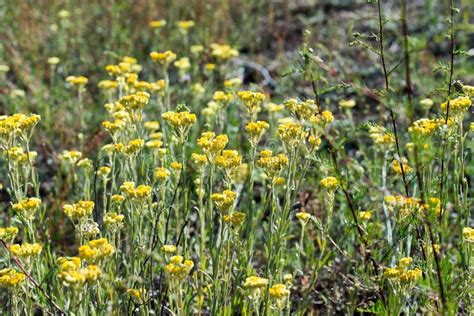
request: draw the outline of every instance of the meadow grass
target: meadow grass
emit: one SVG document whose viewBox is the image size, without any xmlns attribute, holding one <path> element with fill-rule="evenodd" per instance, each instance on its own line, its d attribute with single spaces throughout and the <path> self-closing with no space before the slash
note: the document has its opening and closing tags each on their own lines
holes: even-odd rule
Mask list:
<svg viewBox="0 0 474 316">
<path fill-rule="evenodd" d="M 176 315 L 203 315 L 412 314 L 472 314 L 474 229 L 472 219 L 471 161 L 474 85 L 469 2 L 427 3 L 402 1 L 397 4 L 385 1 L 355 5 L 337 1 L 314 7 L 314 22 L 301 16 L 300 7 L 292 2 L 243 1 L 154 3 L 150 2 L 77 3 L 66 9 L 53 1 L 47 8 L 40 4 L 26 13 L 24 3 L 8 3 L 1 11 L 5 22 L 37 25 L 23 32 L 4 24 L 6 42 L 1 46 L 0 91 L 1 204 L 0 227 L 0 295 L 2 314 L 133 315 L 165 314 Z M 320 19 L 324 9 L 329 19 Z"/>
</svg>

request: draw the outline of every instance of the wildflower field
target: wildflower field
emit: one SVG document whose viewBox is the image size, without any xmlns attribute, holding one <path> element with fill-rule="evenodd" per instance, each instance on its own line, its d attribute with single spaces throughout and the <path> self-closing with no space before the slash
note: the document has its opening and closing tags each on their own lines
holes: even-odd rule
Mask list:
<svg viewBox="0 0 474 316">
<path fill-rule="evenodd" d="M 369 314 L 386 315 L 473 315 L 474 277 L 473 161 L 474 129 L 472 101 L 474 97 L 474 3 L 468 0 L 358 1 L 340 0 L 104 1 L 3 1 L 0 11 L 0 315 L 321 315 Z"/>
</svg>

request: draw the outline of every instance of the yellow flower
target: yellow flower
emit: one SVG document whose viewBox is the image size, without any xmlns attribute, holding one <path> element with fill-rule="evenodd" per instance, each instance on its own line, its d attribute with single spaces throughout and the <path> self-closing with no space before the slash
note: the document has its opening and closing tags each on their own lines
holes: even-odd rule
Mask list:
<svg viewBox="0 0 474 316">
<path fill-rule="evenodd" d="M 437 119 L 429 120 L 431 119 L 422 118 L 422 119 L 415 121 L 412 126 L 408 128 L 408 131 L 413 134 L 419 136 L 428 136 L 432 135 L 434 131 L 444 124 L 444 123 L 441 119 Z"/>
<path fill-rule="evenodd" d="M 184 57 L 174 62 L 174 66 L 180 70 L 180 71 L 184 71 L 188 70 L 191 66 L 189 59 L 190 58 Z"/>
<path fill-rule="evenodd" d="M 385 128 L 377 125 L 372 125 L 369 129 L 369 135 L 374 142 L 378 145 L 385 146 L 390 146 L 394 145 L 396 141 L 394 136 L 393 133 L 391 133 L 387 132 Z"/>
<path fill-rule="evenodd" d="M 146 292 L 142 289 L 133 289 L 129 288 L 131 289 L 127 289 L 127 294 L 128 294 L 133 298 L 137 300 L 141 300 L 144 299 L 145 293 Z"/>
<path fill-rule="evenodd" d="M 187 277 L 194 266 L 194 265 L 193 261 L 189 260 L 184 260 L 183 256 L 174 256 L 169 259 L 169 264 L 166 265 L 164 269 L 169 277 L 176 280 L 181 281 L 185 279 Z"/>
<path fill-rule="evenodd" d="M 325 178 L 320 181 L 320 185 L 324 188 L 330 190 L 336 190 L 339 185 L 339 181 L 334 177 L 330 176 Z"/>
<path fill-rule="evenodd" d="M 422 276 L 422 272 L 420 269 L 416 268 L 415 269 L 406 271 L 407 272 L 402 273 L 402 274 L 400 277 L 400 281 L 404 283 L 412 282 L 417 280 L 418 279 Z"/>
<path fill-rule="evenodd" d="M 5 240 L 3 241 L 9 242 L 13 241 L 18 233 L 19 229 L 17 227 L 9 226 L 11 227 L 0 228 L 0 240 Z"/>
<path fill-rule="evenodd" d="M 341 109 L 349 109 L 353 108 L 356 104 L 355 100 L 351 99 L 347 100 L 340 100 L 338 104 Z"/>
<path fill-rule="evenodd" d="M 57 57 L 53 56 L 54 57 L 49 57 L 47 60 L 48 64 L 53 65 L 57 65 L 60 61 L 61 60 Z"/>
<path fill-rule="evenodd" d="M 70 151 L 64 150 L 60 156 L 60 158 L 61 160 L 71 164 L 75 164 L 82 156 L 82 153 L 78 151 Z"/>
<path fill-rule="evenodd" d="M 203 165 L 207 164 L 207 158 L 205 155 L 196 153 L 192 153 L 191 157 L 191 161 L 196 165 L 200 167 L 205 166 Z"/>
<path fill-rule="evenodd" d="M 68 76 L 66 79 L 67 82 L 73 85 L 82 86 L 86 85 L 88 82 L 88 78 L 83 76 Z"/>
<path fill-rule="evenodd" d="M 265 96 L 264 94 L 259 92 L 245 91 L 240 91 L 239 93 L 238 91 L 238 96 L 241 100 L 247 109 L 251 118 L 261 109 L 262 105 L 265 100 Z"/>
<path fill-rule="evenodd" d="M 396 279 L 400 277 L 403 272 L 402 270 L 397 267 L 398 268 L 389 268 L 385 269 L 384 273 L 385 277 L 392 279 Z"/>
<path fill-rule="evenodd" d="M 5 154 L 11 162 L 14 162 L 20 164 L 32 163 L 36 158 L 37 156 L 37 152 L 35 151 L 31 151 L 27 153 L 22 149 L 24 148 L 14 146 L 9 149 L 5 153 Z"/>
<path fill-rule="evenodd" d="M 161 251 L 166 252 L 164 253 L 170 254 L 175 253 L 177 251 L 177 247 L 174 245 L 164 245 L 161 247 Z"/>
<path fill-rule="evenodd" d="M 471 106 L 471 99 L 465 96 L 461 96 L 449 101 L 449 113 L 454 116 L 462 114 L 465 111 Z M 440 105 L 441 111 L 442 109 L 445 113 L 447 110 L 447 106 L 448 102 L 445 102 Z"/>
<path fill-rule="evenodd" d="M 13 269 L 9 268 L 4 269 L 0 270 L 0 287 L 9 288 L 14 288 L 20 285 L 26 279 L 26 275 L 24 273 L 18 272 Z"/>
<path fill-rule="evenodd" d="M 103 166 L 99 168 L 97 172 L 97 175 L 101 176 L 105 178 L 106 178 L 107 175 L 110 174 L 111 170 L 111 168 L 107 166 Z"/>
<path fill-rule="evenodd" d="M 372 212 L 370 211 L 362 211 L 360 212 L 359 213 L 359 218 L 364 221 L 367 221 L 371 219 L 372 217 Z"/>
<path fill-rule="evenodd" d="M 267 122 L 261 121 L 258 121 L 254 122 L 249 122 L 246 126 L 246 130 L 248 133 L 250 137 L 249 138 L 251 144 L 255 147 L 260 142 L 261 138 L 265 132 L 269 128 L 269 124 Z"/>
<path fill-rule="evenodd" d="M 463 230 L 463 237 L 464 241 L 471 243 L 474 243 L 474 229 L 469 227 L 464 227 Z"/>
<path fill-rule="evenodd" d="M 245 288 L 250 289 L 262 288 L 267 286 L 269 282 L 268 279 L 256 276 L 250 276 L 252 277 L 247 277 L 245 281 L 242 286 Z"/>
<path fill-rule="evenodd" d="M 309 213 L 303 212 L 298 212 L 296 215 L 297 218 L 302 226 L 306 225 L 311 218 L 311 215 Z"/>
<path fill-rule="evenodd" d="M 154 20 L 149 23 L 150 27 L 155 28 L 153 29 L 157 29 L 165 26 L 167 22 L 165 21 L 167 20 Z"/>
<path fill-rule="evenodd" d="M 221 152 L 224 149 L 228 142 L 228 138 L 227 135 L 217 135 L 212 132 L 205 132 L 201 134 L 201 137 L 196 141 L 199 146 L 207 156 L 209 161 L 213 162 L 215 156 Z"/>
<path fill-rule="evenodd" d="M 217 166 L 223 169 L 231 170 L 237 168 L 242 162 L 242 156 L 239 156 L 239 155 L 238 151 L 234 150 L 223 150 L 221 155 L 218 155 L 215 160 Z"/>
<path fill-rule="evenodd" d="M 296 122 L 292 123 L 286 123 L 278 125 L 278 134 L 280 138 L 283 142 L 288 148 L 293 148 L 299 144 L 306 136 L 306 132 L 301 124 Z"/>
<path fill-rule="evenodd" d="M 144 185 L 140 185 L 136 188 L 134 182 L 125 182 L 120 186 L 120 190 L 126 194 L 127 196 L 133 200 L 143 201 L 149 197 L 152 189 L 150 186 Z"/>
<path fill-rule="evenodd" d="M 414 260 L 410 257 L 404 257 L 399 260 L 399 267 L 403 268 L 407 268 L 413 261 Z"/>
<path fill-rule="evenodd" d="M 32 220 L 36 211 L 41 204 L 41 200 L 37 198 L 29 198 L 19 201 L 19 202 L 12 205 L 12 209 L 16 212 L 20 214 L 27 220 Z"/>
<path fill-rule="evenodd" d="M 162 167 L 159 167 L 155 168 L 155 176 L 159 181 L 163 181 L 167 179 L 169 177 L 170 173 L 166 168 Z"/>
<path fill-rule="evenodd" d="M 239 78 L 230 78 L 232 79 L 225 80 L 223 84 L 224 84 L 225 87 L 230 88 L 234 88 L 238 87 L 242 84 L 242 80 Z"/>
<path fill-rule="evenodd" d="M 288 157 L 283 154 L 279 154 L 275 156 L 272 156 L 272 150 L 264 150 L 260 152 L 260 157 L 257 161 L 257 165 L 264 169 L 268 176 L 273 177 L 277 175 L 281 170 L 288 165 Z"/>
<path fill-rule="evenodd" d="M 235 228 L 237 228 L 241 226 L 245 219 L 245 214 L 241 212 L 234 212 L 234 213 L 227 215 L 226 214 L 223 218 L 224 222 L 232 224 Z"/>
<path fill-rule="evenodd" d="M 331 111 L 326 110 L 326 111 L 321 112 L 321 114 L 315 114 L 311 116 L 309 120 L 313 124 L 320 125 L 318 126 L 324 127 L 328 124 L 334 121 L 334 117 Z"/>
<path fill-rule="evenodd" d="M 192 126 L 196 122 L 197 116 L 189 111 L 173 112 L 169 111 L 162 114 L 162 118 L 169 124 L 173 127 L 177 137 L 180 141 L 184 141 L 184 138 Z"/>
<path fill-rule="evenodd" d="M 199 54 L 204 50 L 204 46 L 202 45 L 191 45 L 190 49 L 191 53 L 195 54 L 193 55 L 197 55 Z"/>
<path fill-rule="evenodd" d="M 12 254 L 22 259 L 27 259 L 31 257 L 36 257 L 41 253 L 42 249 L 42 245 L 41 245 L 37 243 L 29 244 L 31 243 L 23 243 L 22 245 L 16 244 L 14 244 L 10 246 L 10 250 Z"/>
<path fill-rule="evenodd" d="M 433 100 L 429 99 L 430 98 L 427 98 L 420 100 L 420 102 L 419 102 L 422 108 L 426 111 L 430 109 L 433 105 L 434 104 Z"/>
<path fill-rule="evenodd" d="M 152 61 L 166 67 L 174 61 L 175 61 L 177 57 L 175 53 L 169 50 L 168 51 L 162 52 L 151 52 L 150 55 Z"/>
<path fill-rule="evenodd" d="M 103 218 L 103 221 L 105 225 L 108 229 L 112 231 L 116 231 L 122 228 L 123 226 L 124 215 L 115 213 L 116 212 L 110 212 L 106 214 L 105 214 Z"/>
<path fill-rule="evenodd" d="M 236 193 L 232 191 L 228 190 L 225 190 L 221 193 L 215 193 L 210 196 L 212 200 L 216 206 L 222 213 L 226 213 L 230 210 L 234 203 L 236 197 Z"/>
<path fill-rule="evenodd" d="M 125 147 L 123 151 L 127 154 L 130 155 L 132 155 L 138 153 L 143 147 L 145 142 L 144 141 L 143 139 L 133 139 L 135 140 L 131 140 Z"/>
<path fill-rule="evenodd" d="M 268 291 L 271 298 L 278 299 L 282 299 L 287 297 L 290 295 L 290 291 L 288 290 L 284 284 L 275 284 Z"/>
<path fill-rule="evenodd" d="M 113 254 L 115 250 L 113 245 L 109 244 L 106 238 L 102 238 L 98 239 L 89 241 L 86 245 L 79 246 L 79 257 L 84 260 L 85 260 L 89 263 L 94 263 L 99 261 Z"/>
<path fill-rule="evenodd" d="M 79 201 L 78 203 L 72 204 L 66 204 L 63 206 L 63 210 L 66 215 L 67 216 L 71 219 L 81 219 L 90 216 L 92 213 L 95 205 L 93 201 Z"/>
<path fill-rule="evenodd" d="M 400 160 L 396 160 L 396 159 L 392 161 L 391 167 L 394 172 L 400 175 L 405 174 L 409 174 L 413 172 L 413 170 L 408 164 L 408 160 L 404 157 L 403 156 Z M 402 166 L 403 168 L 403 173 L 402 170 Z"/>
<path fill-rule="evenodd" d="M 235 49 L 228 45 L 222 45 L 215 43 L 214 43 L 210 45 L 212 50 L 211 54 L 215 57 L 219 59 L 225 60 L 229 59 L 233 57 L 237 57 L 240 53 Z"/>
<path fill-rule="evenodd" d="M 184 31 L 186 31 L 195 26 L 195 22 L 191 20 L 181 20 L 183 21 L 178 21 L 177 24 L 180 29 Z"/>
</svg>

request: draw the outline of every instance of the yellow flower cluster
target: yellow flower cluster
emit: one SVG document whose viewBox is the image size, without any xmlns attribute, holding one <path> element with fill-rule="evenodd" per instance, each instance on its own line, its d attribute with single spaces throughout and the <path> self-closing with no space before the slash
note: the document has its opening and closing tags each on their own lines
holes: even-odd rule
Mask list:
<svg viewBox="0 0 474 316">
<path fill-rule="evenodd" d="M 284 154 L 279 154 L 275 156 L 271 155 L 273 154 L 271 150 L 264 150 L 260 152 L 260 157 L 257 161 L 257 165 L 264 169 L 265 172 L 268 176 L 273 177 L 277 175 L 284 167 L 288 165 L 288 157 Z"/>
<path fill-rule="evenodd" d="M 169 170 L 164 167 L 159 167 L 155 168 L 155 176 L 157 180 L 162 181 L 166 180 L 169 176 L 170 174 Z"/>
<path fill-rule="evenodd" d="M 110 212 L 106 214 L 105 213 L 103 220 L 104 223 L 107 228 L 112 231 L 116 231 L 122 228 L 123 226 L 124 215 L 115 213 L 116 212 Z"/>
<path fill-rule="evenodd" d="M 81 266 L 81 258 L 77 257 L 66 258 L 61 256 L 58 260 L 59 269 L 58 278 L 62 283 L 65 287 L 72 287 L 76 289 L 82 288 L 86 282 L 94 282 L 98 280 L 101 274 L 100 268 L 96 265 L 89 265 L 83 269 Z"/>
<path fill-rule="evenodd" d="M 174 62 L 174 66 L 179 69 L 179 70 L 184 72 L 184 71 L 188 70 L 191 66 L 189 59 L 190 58 L 184 57 Z"/>
<path fill-rule="evenodd" d="M 385 146 L 389 146 L 394 145 L 396 141 L 393 133 L 389 133 L 385 128 L 378 125 L 371 125 L 369 129 L 369 134 L 370 138 L 374 141 L 375 144 Z"/>
<path fill-rule="evenodd" d="M 359 212 L 359 218 L 364 221 L 367 221 L 371 219 L 372 217 L 372 213 L 373 215 L 372 211 L 363 211 Z"/>
<path fill-rule="evenodd" d="M 80 201 L 74 204 L 67 204 L 63 206 L 63 210 L 66 215 L 67 216 L 72 219 L 82 219 L 86 217 L 89 217 L 92 213 L 95 205 L 93 201 Z"/>
<path fill-rule="evenodd" d="M 284 123 L 279 125 L 277 131 L 280 138 L 287 147 L 288 149 L 293 148 L 298 145 L 301 141 L 305 139 L 307 133 L 306 132 L 302 124 L 295 122 L 291 122 L 289 123 Z"/>
<path fill-rule="evenodd" d="M 265 95 L 264 94 L 259 92 L 245 91 L 240 91 L 239 93 L 238 91 L 238 96 L 244 104 L 248 111 L 251 118 L 258 112 L 259 112 L 265 99 Z"/>
<path fill-rule="evenodd" d="M 404 157 L 403 156 L 400 160 L 394 159 L 391 164 L 391 169 L 396 173 L 400 175 L 402 175 L 404 172 L 405 175 L 409 174 L 413 172 L 413 168 L 410 167 L 408 163 L 408 160 Z M 402 170 L 402 166 L 403 168 L 403 173 Z"/>
<path fill-rule="evenodd" d="M 238 167 L 242 162 L 242 156 L 239 155 L 238 151 L 234 150 L 223 150 L 221 155 L 218 155 L 215 160 L 217 166 L 223 169 L 228 169 L 226 170 L 230 171 Z"/>
<path fill-rule="evenodd" d="M 431 197 L 429 199 L 428 197 L 427 203 L 424 204 L 422 208 L 423 208 L 423 210 L 430 212 L 435 215 L 438 216 L 441 214 L 441 203 L 439 198 Z"/>
<path fill-rule="evenodd" d="M 184 260 L 183 256 L 177 255 L 173 256 L 169 259 L 169 263 L 165 266 L 165 270 L 169 277 L 173 279 L 179 280 L 183 280 L 187 277 L 194 266 L 194 264 L 192 260 Z"/>
<path fill-rule="evenodd" d="M 211 198 L 214 203 L 219 210 L 223 213 L 227 213 L 232 207 L 234 203 L 236 197 L 236 193 L 232 191 L 229 190 L 225 190 L 221 193 L 215 193 L 211 195 Z"/>
<path fill-rule="evenodd" d="M 471 100 L 469 97 L 465 96 L 461 96 L 449 101 L 449 112 L 455 115 L 455 116 L 464 113 L 471 105 Z M 440 105 L 441 110 L 446 111 L 448 102 L 445 102 Z"/>
<path fill-rule="evenodd" d="M 106 238 L 102 238 L 98 239 L 92 240 L 85 245 L 79 246 L 79 257 L 84 260 L 85 260 L 89 263 L 95 263 L 113 254 L 115 250 L 113 245 L 109 244 Z"/>
<path fill-rule="evenodd" d="M 215 91 L 213 95 L 213 100 L 224 105 L 225 105 L 232 101 L 233 99 L 233 94 L 231 93 L 226 93 L 223 91 Z"/>
<path fill-rule="evenodd" d="M 400 281 L 402 283 L 409 283 L 415 281 L 421 277 L 422 271 L 418 268 L 410 270 L 407 269 L 411 264 L 413 260 L 411 257 L 405 257 L 400 259 L 397 267 L 389 268 L 385 269 L 384 274 L 387 278 L 394 280 Z"/>
<path fill-rule="evenodd" d="M 213 162 L 215 156 L 221 153 L 222 150 L 224 149 L 228 142 L 228 137 L 224 134 L 215 136 L 217 135 L 212 132 L 203 132 L 200 137 L 197 141 L 197 143 L 202 150 L 206 154 L 208 161 Z"/>
<path fill-rule="evenodd" d="M 175 53 L 169 50 L 168 50 L 164 52 L 151 52 L 150 55 L 152 61 L 166 67 L 174 61 L 175 61 L 177 57 Z"/>
<path fill-rule="evenodd" d="M 230 46 L 225 44 L 220 44 L 214 43 L 210 45 L 212 50 L 211 54 L 218 59 L 227 60 L 234 57 L 237 57 L 239 54 L 238 50 L 234 49 Z"/>
<path fill-rule="evenodd" d="M 246 126 L 246 130 L 250 137 L 249 138 L 250 142 L 253 147 L 256 147 L 259 142 L 260 142 L 261 138 L 270 125 L 267 122 L 263 121 L 257 121 L 255 122 L 249 122 Z"/>
<path fill-rule="evenodd" d="M 145 92 L 139 91 L 139 92 L 125 96 L 119 99 L 118 103 L 124 107 L 128 112 L 133 113 L 138 110 L 140 110 L 144 108 L 148 103 L 150 96 L 149 94 Z"/>
<path fill-rule="evenodd" d="M 305 226 L 311 218 L 311 214 L 308 213 L 303 211 L 304 212 L 298 212 L 296 215 L 296 217 L 299 221 L 302 226 Z"/>
<path fill-rule="evenodd" d="M 29 133 L 36 125 L 41 119 L 40 115 L 34 114 L 27 115 L 23 114 L 15 114 L 10 116 L 0 116 L 0 139 L 5 138 L 14 137 L 18 135 L 22 136 L 26 138 Z"/>
<path fill-rule="evenodd" d="M 290 292 L 284 284 L 276 284 L 269 288 L 269 291 L 268 291 L 271 298 L 279 300 L 286 298 L 290 295 Z"/>
<path fill-rule="evenodd" d="M 285 108 L 291 113 L 299 119 L 306 120 L 310 120 L 311 117 L 315 115 L 315 114 L 318 110 L 318 108 L 314 100 L 309 100 L 302 102 L 296 99 L 289 99 L 284 102 L 284 104 Z"/>
<path fill-rule="evenodd" d="M 471 243 L 474 243 L 474 229 L 470 227 L 464 227 L 463 230 L 463 237 L 464 241 Z"/>
<path fill-rule="evenodd" d="M 184 31 L 186 31 L 191 28 L 195 26 L 195 22 L 191 20 L 182 20 L 177 22 L 177 26 Z"/>
<path fill-rule="evenodd" d="M 68 76 L 65 81 L 73 85 L 82 86 L 86 85 L 88 82 L 88 78 L 84 76 Z"/>
<path fill-rule="evenodd" d="M 82 153 L 78 151 L 70 151 L 64 150 L 60 156 L 61 161 L 66 162 L 71 164 L 75 164 L 82 156 Z"/>
<path fill-rule="evenodd" d="M 128 155 L 131 155 L 136 154 L 143 148 L 144 144 L 145 143 L 143 139 L 137 138 L 139 139 L 134 139 L 130 141 L 127 145 L 122 148 L 119 147 L 118 149 L 120 149 L 119 152 L 123 152 Z"/>
<path fill-rule="evenodd" d="M 256 289 L 265 287 L 268 285 L 269 281 L 268 279 L 256 276 L 250 276 L 249 278 L 248 276 L 242 286 L 247 289 Z"/>
<path fill-rule="evenodd" d="M 245 214 L 241 212 L 234 212 L 234 213 L 226 215 L 223 218 L 224 222 L 229 223 L 234 227 L 237 228 L 241 226 L 245 219 Z"/>
<path fill-rule="evenodd" d="M 152 189 L 150 186 L 144 185 L 140 185 L 136 187 L 134 182 L 125 182 L 120 186 L 120 190 L 129 198 L 137 200 L 143 200 L 147 199 L 150 195 Z"/>
<path fill-rule="evenodd" d="M 150 27 L 157 29 L 162 27 L 166 26 L 167 22 L 166 20 L 154 20 L 149 23 Z"/>
<path fill-rule="evenodd" d="M 18 233 L 19 229 L 17 227 L 9 226 L 11 227 L 0 228 L 0 240 L 5 240 L 3 241 L 9 242 L 13 241 Z"/>
<path fill-rule="evenodd" d="M 10 249 L 13 255 L 22 259 L 27 259 L 36 257 L 41 253 L 43 246 L 37 243 L 24 243 L 20 245 L 18 244 L 14 244 L 10 246 Z"/>
<path fill-rule="evenodd" d="M 347 110 L 353 108 L 356 104 L 355 100 L 351 99 L 347 99 L 349 100 L 340 100 L 338 103 L 339 107 L 342 109 Z"/>
<path fill-rule="evenodd" d="M 195 114 L 190 113 L 189 111 L 177 112 L 173 112 L 169 111 L 162 114 L 162 118 L 168 123 L 172 126 L 176 128 L 183 128 L 187 129 L 192 126 L 195 122 L 197 118 Z"/>
<path fill-rule="evenodd" d="M 339 185 L 339 181 L 337 178 L 330 176 L 325 178 L 324 177 L 321 181 L 320 179 L 320 185 L 324 188 L 328 190 L 336 190 Z"/>
<path fill-rule="evenodd" d="M 140 300 L 144 299 L 145 295 L 145 290 L 143 289 L 133 289 L 131 288 L 126 290 L 127 294 L 131 296 L 133 298 L 137 300 Z"/>
<path fill-rule="evenodd" d="M 334 117 L 331 111 L 326 110 L 324 111 L 323 111 L 319 114 L 315 114 L 310 117 L 309 121 L 313 124 L 320 125 L 318 126 L 324 127 L 328 124 L 334 121 Z"/>
<path fill-rule="evenodd" d="M 161 251 L 166 252 L 164 253 L 170 254 L 175 253 L 177 251 L 177 247 L 174 245 L 164 245 L 161 247 Z"/>
<path fill-rule="evenodd" d="M 401 217 L 404 218 L 409 215 L 419 210 L 421 206 L 421 202 L 419 199 L 411 197 L 407 197 L 400 195 L 395 196 L 389 195 L 384 198 L 385 203 L 386 203 L 388 208 L 392 211 L 396 209 L 398 210 Z"/>
<path fill-rule="evenodd" d="M 32 220 L 37 209 L 41 204 L 41 200 L 37 198 L 27 198 L 13 204 L 12 207 L 13 210 L 18 213 L 27 220 Z"/>
<path fill-rule="evenodd" d="M 24 148 L 13 146 L 15 147 L 11 147 L 7 152 L 6 150 L 6 154 L 9 160 L 18 164 L 23 164 L 32 162 L 36 159 L 37 155 L 37 151 L 31 151 L 27 153 L 22 149 Z"/>
<path fill-rule="evenodd" d="M 430 119 L 422 118 L 422 119 L 415 121 L 411 127 L 408 128 L 409 132 L 415 135 L 424 136 L 429 136 L 433 134 L 433 132 L 437 130 L 443 123 L 440 119 Z"/>
<path fill-rule="evenodd" d="M 25 280 L 26 276 L 24 273 L 18 272 L 11 268 L 8 268 L 0 270 L 0 287 L 8 288 L 10 289 L 14 288 L 18 286 Z"/>
</svg>

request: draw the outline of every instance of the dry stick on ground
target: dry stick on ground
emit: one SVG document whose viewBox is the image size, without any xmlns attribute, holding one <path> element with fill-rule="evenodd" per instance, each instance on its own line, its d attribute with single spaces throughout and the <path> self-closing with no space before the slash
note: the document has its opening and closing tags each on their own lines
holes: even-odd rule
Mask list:
<svg viewBox="0 0 474 316">
<path fill-rule="evenodd" d="M 0 240 L 3 246 L 7 251 L 9 253 L 12 260 L 15 264 L 26 276 L 34 285 L 46 298 L 50 305 L 54 307 L 60 314 L 65 315 L 67 314 L 59 307 L 59 306 L 45 291 L 42 287 L 31 275 L 23 266 L 21 262 L 15 257 L 11 251 L 9 246 L 8 245 L 4 240 Z"/>
</svg>

